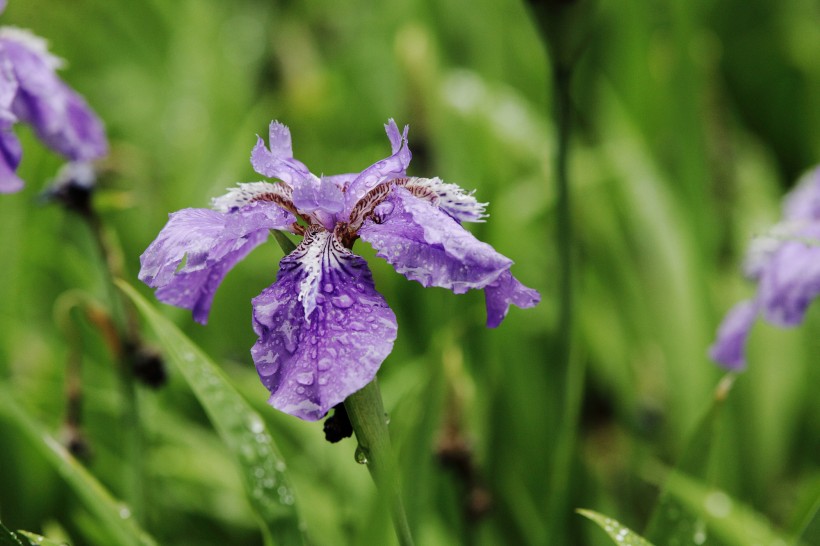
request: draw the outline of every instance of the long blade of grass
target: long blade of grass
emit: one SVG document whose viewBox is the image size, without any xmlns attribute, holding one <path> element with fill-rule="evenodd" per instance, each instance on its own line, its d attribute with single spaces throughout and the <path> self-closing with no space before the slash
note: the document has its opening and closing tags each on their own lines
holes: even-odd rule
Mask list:
<svg viewBox="0 0 820 546">
<path fill-rule="evenodd" d="M 613 542 L 626 546 L 654 546 L 642 537 L 621 524 L 618 521 L 593 511 L 584 509 L 578 509 L 577 512 L 587 518 L 595 522 L 612 538 Z"/>
<path fill-rule="evenodd" d="M 77 461 L 55 438 L 49 434 L 15 402 L 13 395 L 3 386 L 0 390 L 0 412 L 5 413 L 8 417 L 31 442 L 34 446 L 62 477 L 97 518 L 117 544 L 125 546 L 155 546 L 155 542 L 137 523 L 127 506 L 117 501 L 106 488 Z"/>
<path fill-rule="evenodd" d="M 295 496 L 285 472 L 285 463 L 261 417 L 238 392 L 218 366 L 170 321 L 159 313 L 127 283 L 118 280 L 118 286 L 130 297 L 153 331 L 167 358 L 179 369 L 208 415 L 217 432 L 238 462 L 249 500 L 257 515 L 266 543 L 297 544 L 306 542 L 295 505 Z"/>
</svg>

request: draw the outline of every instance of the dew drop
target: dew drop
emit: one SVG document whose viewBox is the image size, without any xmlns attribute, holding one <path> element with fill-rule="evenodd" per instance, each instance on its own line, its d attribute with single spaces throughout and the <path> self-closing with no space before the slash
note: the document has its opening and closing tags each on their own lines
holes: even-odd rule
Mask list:
<svg viewBox="0 0 820 546">
<path fill-rule="evenodd" d="M 303 373 L 296 374 L 296 380 L 299 384 L 307 386 L 313 384 L 314 380 L 314 374 L 311 372 L 307 372 Z"/>
<path fill-rule="evenodd" d="M 277 461 L 275 464 L 275 469 L 279 472 L 284 472 L 286 469 L 286 464 L 282 461 Z"/>
<path fill-rule="evenodd" d="M 324 292 L 329 293 L 333 292 L 334 288 L 334 285 L 331 283 L 325 283 L 322 288 Z"/>
<path fill-rule="evenodd" d="M 346 309 L 352 306 L 354 302 L 352 298 L 346 294 L 342 294 L 339 296 L 333 297 L 331 301 L 333 305 L 337 307 L 342 309 Z"/>
<path fill-rule="evenodd" d="M 129 508 L 125 506 L 122 506 L 119 511 L 118 513 L 121 518 L 124 519 L 131 517 L 131 512 Z"/>
<path fill-rule="evenodd" d="M 359 445 L 356 449 L 354 456 L 356 462 L 360 464 L 368 464 L 369 462 L 366 450 Z"/>
<path fill-rule="evenodd" d="M 249 428 L 251 432 L 255 434 L 261 434 L 264 430 L 264 424 L 260 419 L 256 417 L 251 417 L 249 424 Z"/>
<path fill-rule="evenodd" d="M 715 491 L 707 496 L 704 502 L 705 509 L 714 517 L 721 518 L 728 516 L 732 508 L 732 503 L 730 498 L 724 493 L 720 491 Z"/>
<path fill-rule="evenodd" d="M 327 385 L 328 381 L 328 377 L 326 376 L 321 376 L 318 381 L 319 385 L 323 385 L 321 386 Z"/>
<path fill-rule="evenodd" d="M 278 371 L 279 367 L 278 361 L 278 355 L 274 354 L 274 358 L 269 358 L 272 352 L 269 352 L 268 355 L 257 361 L 257 370 L 260 376 L 264 377 L 268 377 L 274 374 Z"/>
<path fill-rule="evenodd" d="M 349 323 L 349 327 L 351 330 L 358 331 L 362 331 L 366 330 L 366 326 L 360 322 L 356 321 Z"/>
<path fill-rule="evenodd" d="M 331 366 L 333 361 L 329 358 L 324 358 L 320 359 L 317 364 L 317 369 L 320 371 L 324 371 L 328 370 Z"/>
</svg>

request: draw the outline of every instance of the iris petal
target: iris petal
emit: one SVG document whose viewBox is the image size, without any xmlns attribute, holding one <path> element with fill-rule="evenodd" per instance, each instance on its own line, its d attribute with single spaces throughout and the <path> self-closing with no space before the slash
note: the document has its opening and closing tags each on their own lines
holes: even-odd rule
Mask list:
<svg viewBox="0 0 820 546">
<path fill-rule="evenodd" d="M 395 316 L 383 298 L 376 290 L 366 262 L 341 246 L 330 232 L 310 232 L 296 250 L 281 261 L 277 281 L 253 300 L 253 326 L 259 338 L 251 351 L 261 380 L 271 393 L 269 403 L 277 409 L 306 420 L 317 420 L 327 413 L 329 409 L 369 383 L 392 348 L 397 329 Z"/>
<path fill-rule="evenodd" d="M 375 187 L 380 183 L 390 179 L 404 177 L 412 156 L 407 143 L 408 126 L 405 126 L 403 133 L 399 134 L 397 125 L 391 118 L 385 128 L 389 139 L 391 143 L 392 155 L 375 163 L 363 171 L 350 183 L 345 195 L 345 212 L 349 214 L 358 200 L 362 198 L 367 192 Z"/>
<path fill-rule="evenodd" d="M 807 308 L 820 293 L 820 247 L 807 241 L 794 238 L 783 242 L 770 259 L 760 276 L 758 296 L 761 303 L 761 310 L 766 320 L 779 326 L 793 326 L 802 322 Z M 816 225 L 811 229 L 803 229 L 798 236 L 820 242 L 820 225 Z"/>
<path fill-rule="evenodd" d="M 509 269 L 513 262 L 497 252 L 488 244 L 478 240 L 451 217 L 426 201 L 416 198 L 403 188 L 395 187 L 388 198 L 377 207 L 380 218 L 366 220 L 359 232 L 360 237 L 371 244 L 378 252 L 378 256 L 384 258 L 401 274 L 411 280 L 419 281 L 425 287 L 436 286 L 450 289 L 459 295 L 470 289 L 481 289 L 496 280 L 501 273 Z"/>
<path fill-rule="evenodd" d="M 0 193 L 10 193 L 18 191 L 23 188 L 23 182 L 16 174 L 16 170 L 20 162 L 22 151 L 21 146 L 19 141 L 10 128 L 0 128 Z"/>
<path fill-rule="evenodd" d="M 285 182 L 292 187 L 304 178 L 311 176 L 309 171 L 303 163 L 293 158 L 290 131 L 286 126 L 276 121 L 271 121 L 269 132 L 270 150 L 262 138 L 258 136 L 257 143 L 251 152 L 251 163 L 256 172 L 270 178 L 276 178 Z"/>
<path fill-rule="evenodd" d="M 709 349 L 710 358 L 720 363 L 728 369 L 737 370 L 743 369 L 746 365 L 745 356 L 745 347 L 748 336 L 758 314 L 758 303 L 753 300 L 747 300 L 739 303 L 728 312 L 718 330 L 716 342 Z"/>
<path fill-rule="evenodd" d="M 6 28 L 0 35 L 0 49 L 13 68 L 19 87 L 12 104 L 12 111 L 19 120 L 32 125 L 38 137 L 48 146 L 71 160 L 90 160 L 100 158 L 108 152 L 108 145 L 102 123 L 83 98 L 64 83 L 55 73 L 60 64 L 59 60 L 48 53 L 43 40 L 23 30 Z"/>
<path fill-rule="evenodd" d="M 500 324 L 508 313 L 509 307 L 512 303 L 520 308 L 532 308 L 540 302 L 540 294 L 535 290 L 527 287 L 518 281 L 509 271 L 505 271 L 499 277 L 484 289 L 487 314 L 487 327 L 494 328 Z"/>
<path fill-rule="evenodd" d="M 207 320 L 215 290 L 231 268 L 257 246 L 266 240 L 270 229 L 285 229 L 296 219 L 272 203 L 258 202 L 228 214 L 208 209 L 184 209 L 170 215 L 169 220 L 156 239 L 141 256 L 140 280 L 157 289 L 157 296 L 161 301 L 194 311 L 194 320 L 204 324 Z"/>
</svg>

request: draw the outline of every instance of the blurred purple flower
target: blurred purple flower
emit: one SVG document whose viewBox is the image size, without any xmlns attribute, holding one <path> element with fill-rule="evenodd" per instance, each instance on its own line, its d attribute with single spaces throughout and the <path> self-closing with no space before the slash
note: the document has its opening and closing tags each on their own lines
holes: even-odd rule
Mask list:
<svg viewBox="0 0 820 546">
<path fill-rule="evenodd" d="M 260 137 L 250 158 L 256 172 L 281 181 L 240 184 L 213 202 L 214 209 L 186 209 L 173 214 L 157 238 L 141 257 L 140 279 L 155 288 L 159 300 L 192 310 L 195 321 L 206 323 L 215 290 L 230 268 L 266 239 L 271 228 L 305 236 L 296 249 L 281 260 L 277 280 L 252 301 L 254 330 L 260 336 L 251 351 L 261 380 L 271 393 L 269 403 L 279 410 L 307 420 L 315 420 L 371 381 L 392 348 L 397 332 L 396 317 L 376 288 L 366 262 L 350 250 L 358 237 L 366 241 L 400 273 L 426 287 L 439 286 L 461 294 L 472 288 L 485 290 L 488 328 L 499 326 L 511 304 L 524 308 L 536 305 L 541 297 L 510 274 L 512 262 L 462 228 L 461 221 L 483 221 L 485 205 L 457 186 L 437 179 L 407 178 L 406 169 L 412 156 L 407 144 L 407 126 L 401 134 L 392 119 L 386 127 L 393 154 L 356 174 L 317 177 L 293 156 L 289 128 L 275 121 L 270 124 L 269 149 Z"/>
<path fill-rule="evenodd" d="M 733 369 L 745 369 L 745 346 L 750 330 L 760 314 L 767 322 L 784 327 L 792 327 L 800 324 L 810 303 L 820 295 L 820 166 L 805 175 L 785 198 L 783 220 L 773 227 L 768 234 L 754 240 L 749 250 L 744 270 L 747 276 L 757 282 L 758 288 L 755 298 L 738 303 L 727 315 L 718 329 L 717 339 L 710 349 L 710 356 L 726 368 Z"/>
<path fill-rule="evenodd" d="M 81 161 L 97 159 L 107 153 L 108 147 L 103 125 L 81 96 L 71 89 L 55 74 L 62 62 L 49 53 L 44 40 L 24 30 L 12 27 L 1 27 L 0 32 L 0 193 L 18 192 L 24 184 L 15 173 L 22 155 L 20 143 L 13 131 L 13 125 L 18 121 L 31 125 L 39 139 L 52 149 L 72 161 Z M 0 0 L 0 14 L 5 8 L 6 2 Z"/>
</svg>

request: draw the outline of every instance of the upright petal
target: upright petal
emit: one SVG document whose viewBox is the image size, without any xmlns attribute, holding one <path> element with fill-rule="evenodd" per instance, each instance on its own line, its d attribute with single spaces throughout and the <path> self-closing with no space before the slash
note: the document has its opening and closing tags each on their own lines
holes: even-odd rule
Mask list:
<svg viewBox="0 0 820 546">
<path fill-rule="evenodd" d="M 746 367 L 745 353 L 745 346 L 750 331 L 758 315 L 758 303 L 754 300 L 747 300 L 739 303 L 728 312 L 718 329 L 716 340 L 709 350 L 709 357 L 730 370 L 740 370 Z"/>
<path fill-rule="evenodd" d="M 286 229 L 295 218 L 272 203 L 258 202 L 229 213 L 224 213 L 207 209 L 184 209 L 170 215 L 169 220 L 156 239 L 141 256 L 140 280 L 157 289 L 156 296 L 163 302 L 192 310 L 196 321 L 204 324 L 207 319 L 215 291 L 230 269 L 257 246 L 266 240 L 270 229 Z"/>
<path fill-rule="evenodd" d="M 83 98 L 69 87 L 55 73 L 60 64 L 60 60 L 48 53 L 43 40 L 23 30 L 5 27 L 0 34 L 0 45 L 12 66 L 19 85 L 18 91 L 12 104 L 12 111 L 19 120 L 31 124 L 37 135 L 45 144 L 70 160 L 90 160 L 100 158 L 108 152 L 108 145 L 102 123 Z"/>
<path fill-rule="evenodd" d="M 270 150 L 266 147 L 263 139 L 259 137 L 251 155 L 251 163 L 256 172 L 266 177 L 279 179 L 292 186 L 302 179 L 311 176 L 309 171 L 305 165 L 293 157 L 290 131 L 286 126 L 276 121 L 272 121 L 269 130 Z"/>
<path fill-rule="evenodd" d="M 388 198 L 375 208 L 375 218 L 368 218 L 359 230 L 360 237 L 371 244 L 378 252 L 378 256 L 384 258 L 400 273 L 426 287 L 435 286 L 447 288 L 459 294 L 471 289 L 481 289 L 493 282 L 504 272 L 509 270 L 513 262 L 497 252 L 488 244 L 478 240 L 455 220 L 425 200 L 416 198 L 403 188 L 395 187 Z"/>
<path fill-rule="evenodd" d="M 300 212 L 311 213 L 318 210 L 332 215 L 342 211 L 344 204 L 344 197 L 342 191 L 332 179 L 324 177 L 320 179 L 312 175 L 293 184 L 293 200 L 294 204 Z M 324 227 L 332 229 L 332 223 Z"/>
<path fill-rule="evenodd" d="M 360 199 L 370 190 L 382 182 L 390 179 L 404 177 L 412 156 L 408 146 L 407 135 L 410 127 L 406 125 L 401 136 L 394 121 L 391 118 L 385 128 L 389 139 L 391 143 L 392 155 L 372 165 L 363 171 L 350 183 L 345 195 L 346 200 L 345 211 L 348 215 L 356 203 Z"/>
<path fill-rule="evenodd" d="M 518 281 L 509 271 L 505 271 L 494 281 L 484 289 L 487 314 L 487 327 L 494 328 L 500 324 L 507 314 L 511 303 L 520 308 L 532 308 L 540 302 L 540 294 L 535 290 L 527 287 Z"/>
<path fill-rule="evenodd" d="M 395 317 L 383 298 L 376 290 L 366 262 L 340 245 L 332 234 L 323 231 L 310 233 L 294 252 L 282 260 L 276 282 L 253 300 L 253 326 L 259 338 L 251 351 L 261 380 L 271 393 L 269 403 L 277 409 L 306 420 L 317 420 L 327 413 L 329 409 L 369 383 L 392 348 L 397 330 Z"/>
</svg>

